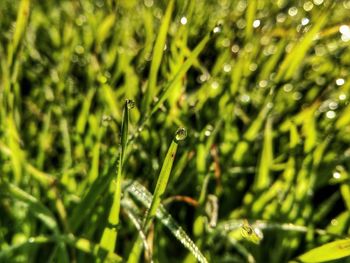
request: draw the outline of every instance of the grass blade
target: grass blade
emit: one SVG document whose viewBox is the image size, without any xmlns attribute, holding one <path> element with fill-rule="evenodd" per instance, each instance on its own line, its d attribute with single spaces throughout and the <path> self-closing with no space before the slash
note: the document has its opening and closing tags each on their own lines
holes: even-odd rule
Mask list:
<svg viewBox="0 0 350 263">
<path fill-rule="evenodd" d="M 156 217 L 161 221 L 164 226 L 168 228 L 175 237 L 195 256 L 200 263 L 206 263 L 207 261 L 206 259 L 199 249 L 183 229 L 176 222 L 173 218 L 161 204 L 156 211 Z M 148 208 L 151 206 L 152 201 L 154 198 L 150 192 L 146 188 L 137 182 L 135 181 L 127 185 L 126 191 L 130 192 L 141 204 Z"/>
<path fill-rule="evenodd" d="M 174 0 L 171 0 L 168 4 L 165 14 L 161 22 L 161 26 L 159 30 L 155 44 L 153 50 L 153 55 L 149 75 L 149 80 L 148 85 L 144 99 L 142 107 L 143 112 L 147 112 L 147 110 L 151 102 L 153 96 L 155 95 L 156 91 L 155 92 L 157 81 L 157 77 L 161 61 L 163 56 L 165 43 L 166 43 L 166 38 L 171 20 L 171 16 L 174 8 Z"/>
<path fill-rule="evenodd" d="M 305 253 L 298 257 L 299 260 L 306 263 L 326 262 L 327 261 L 334 260 L 350 256 L 350 249 L 349 251 L 350 244 L 350 240 L 348 239 L 342 239 L 344 240 L 339 240 L 331 242 L 313 249 Z"/>
<path fill-rule="evenodd" d="M 150 207 L 146 215 L 142 225 L 144 230 L 147 231 L 156 213 L 161 201 L 161 199 L 165 191 L 170 175 L 178 146 L 178 141 L 184 140 L 187 135 L 187 131 L 183 128 L 177 129 L 176 135 L 171 144 L 169 148 L 164 161 L 159 175 L 154 193 Z M 142 243 L 140 238 L 138 237 L 134 244 L 133 248 L 130 254 L 128 259 L 128 263 L 138 262 L 141 253 L 142 247 Z"/>
<path fill-rule="evenodd" d="M 121 133 L 122 131 L 121 138 L 121 152 L 120 154 L 115 189 L 112 206 L 108 218 L 108 224 L 105 228 L 102 235 L 100 243 L 101 246 L 111 252 L 114 251 L 117 238 L 117 228 L 119 223 L 119 219 L 121 196 L 121 187 L 123 176 L 123 168 L 124 158 L 128 140 L 127 136 L 128 136 L 129 111 L 134 105 L 134 101 L 126 100 L 124 107 L 122 122 Z"/>
</svg>

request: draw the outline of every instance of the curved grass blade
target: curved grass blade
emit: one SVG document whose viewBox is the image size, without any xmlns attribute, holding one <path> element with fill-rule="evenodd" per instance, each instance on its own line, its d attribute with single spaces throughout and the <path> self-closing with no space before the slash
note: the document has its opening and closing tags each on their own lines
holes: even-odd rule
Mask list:
<svg viewBox="0 0 350 263">
<path fill-rule="evenodd" d="M 28 211 L 31 213 L 40 220 L 50 229 L 55 233 L 59 233 L 58 225 L 54 216 L 49 209 L 44 206 L 40 201 L 33 196 L 14 185 L 13 184 L 4 182 L 1 187 L 3 192 L 8 194 L 10 197 L 20 201 L 28 205 Z"/>
<path fill-rule="evenodd" d="M 142 226 L 146 233 L 151 224 L 159 206 L 161 201 L 161 198 L 165 192 L 166 187 L 168 182 L 174 161 L 178 146 L 178 141 L 186 139 L 187 132 L 184 128 L 180 128 L 176 133 L 175 137 L 172 142 L 169 148 L 164 161 L 159 175 L 154 193 L 150 207 L 143 221 Z M 140 238 L 137 238 L 134 244 L 131 252 L 128 259 L 128 263 L 138 262 L 142 249 L 142 243 Z"/>
<path fill-rule="evenodd" d="M 113 200 L 112 206 L 108 218 L 108 223 L 103 232 L 100 243 L 101 246 L 111 252 L 114 251 L 117 238 L 117 227 L 119 223 L 120 206 L 121 198 L 121 189 L 124 158 L 127 145 L 128 138 L 129 109 L 133 108 L 134 102 L 129 100 L 126 100 L 124 107 L 122 122 L 121 133 L 122 131 L 121 140 L 121 151 L 120 155 L 116 181 L 116 185 Z"/>
<path fill-rule="evenodd" d="M 323 262 L 327 261 L 334 260 L 350 256 L 350 240 L 348 239 L 342 239 L 344 240 L 339 240 L 331 242 L 313 249 L 305 253 L 297 258 L 303 262 L 311 263 L 315 262 Z"/>
<path fill-rule="evenodd" d="M 164 226 L 168 228 L 173 235 L 196 257 L 198 261 L 204 263 L 208 262 L 204 256 L 195 244 L 183 229 L 176 222 L 173 218 L 164 207 L 163 205 L 159 205 L 155 215 L 161 222 Z M 151 206 L 152 201 L 154 198 L 150 192 L 142 185 L 135 181 L 126 185 L 125 191 L 129 192 L 132 196 L 136 198 L 139 202 L 147 208 Z"/>
</svg>

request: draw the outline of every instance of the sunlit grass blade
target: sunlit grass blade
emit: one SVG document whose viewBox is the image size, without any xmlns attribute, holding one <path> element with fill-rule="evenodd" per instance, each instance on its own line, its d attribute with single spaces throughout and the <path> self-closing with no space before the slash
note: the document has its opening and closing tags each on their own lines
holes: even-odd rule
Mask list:
<svg viewBox="0 0 350 263">
<path fill-rule="evenodd" d="M 119 225 L 119 220 L 121 197 L 121 188 L 123 177 L 123 172 L 124 158 L 126 150 L 128 139 L 129 114 L 129 110 L 134 107 L 134 101 L 126 100 L 124 107 L 123 114 L 121 132 L 121 151 L 119 157 L 119 162 L 116 181 L 116 185 L 114 190 L 114 194 L 113 201 L 111 209 L 109 213 L 107 226 L 105 227 L 101 238 L 100 245 L 104 248 L 111 252 L 113 252 L 115 248 L 117 237 L 117 228 Z"/>
<path fill-rule="evenodd" d="M 324 262 L 338 259 L 350 256 L 350 252 L 349 248 L 350 244 L 350 240 L 348 239 L 342 239 L 344 240 L 339 240 L 331 242 L 313 249 L 305 253 L 297 258 L 303 262 L 308 263 Z"/>
<path fill-rule="evenodd" d="M 328 16 L 328 12 L 324 12 L 318 16 L 316 21 L 312 28 L 308 31 L 305 35 L 294 47 L 287 55 L 283 61 L 276 76 L 276 80 L 279 81 L 283 79 L 288 80 L 294 75 L 306 54 L 313 42 L 315 38 L 327 21 Z"/>
<path fill-rule="evenodd" d="M 273 144 L 272 123 L 272 119 L 268 118 L 265 126 L 264 137 L 263 147 L 261 156 L 260 161 L 258 173 L 256 179 L 254 183 L 255 190 L 259 191 L 269 186 L 270 181 L 271 181 L 270 175 L 270 171 L 273 161 Z"/>
<path fill-rule="evenodd" d="M 21 0 L 21 2 L 18 11 L 16 23 L 16 27 L 14 33 L 12 42 L 9 46 L 8 55 L 8 65 L 10 66 L 12 65 L 14 56 L 22 39 L 27 25 L 30 12 L 30 0 Z"/>
<path fill-rule="evenodd" d="M 167 34 L 171 19 L 171 17 L 174 7 L 174 0 L 170 0 L 168 4 L 165 14 L 161 22 L 161 24 L 153 50 L 153 54 L 152 59 L 149 75 L 148 84 L 142 107 L 142 112 L 148 112 L 148 108 L 151 102 L 153 97 L 156 93 L 157 77 L 161 61 L 163 56 L 166 39 Z"/>
<path fill-rule="evenodd" d="M 199 262 L 204 263 L 208 261 L 206 259 L 199 249 L 191 239 L 182 228 L 183 227 L 179 226 L 173 218 L 161 204 L 157 210 L 155 216 L 161 221 L 164 226 L 168 228 L 175 237 L 195 256 Z M 154 198 L 150 192 L 146 188 L 137 182 L 135 181 L 130 183 L 126 183 L 126 191 L 130 192 L 136 199 L 146 207 L 149 208 Z"/>
<path fill-rule="evenodd" d="M 147 231 L 153 220 L 156 215 L 157 210 L 159 206 L 163 195 L 167 186 L 170 175 L 175 158 L 178 146 L 178 142 L 185 139 L 187 135 L 187 131 L 183 128 L 177 130 L 175 137 L 172 141 L 165 158 L 160 172 L 154 192 L 152 200 L 150 207 L 147 212 L 142 224 L 143 229 L 147 232 Z M 128 259 L 128 263 L 138 262 L 142 249 L 142 243 L 140 238 L 137 238 L 131 251 Z"/>
</svg>

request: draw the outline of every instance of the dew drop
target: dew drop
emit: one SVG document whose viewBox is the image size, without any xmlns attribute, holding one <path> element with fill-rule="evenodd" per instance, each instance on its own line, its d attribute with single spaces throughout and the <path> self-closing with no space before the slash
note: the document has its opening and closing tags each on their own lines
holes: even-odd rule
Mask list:
<svg viewBox="0 0 350 263">
<path fill-rule="evenodd" d="M 283 23 L 286 19 L 287 18 L 286 14 L 282 13 L 279 13 L 276 17 L 276 21 L 279 23 Z"/>
<path fill-rule="evenodd" d="M 152 0 L 145 0 L 144 3 L 146 7 L 152 7 L 154 3 L 154 1 Z"/>
<path fill-rule="evenodd" d="M 338 108 L 338 103 L 334 101 L 331 101 L 328 106 L 330 108 L 328 109 L 335 110 Z"/>
<path fill-rule="evenodd" d="M 331 225 L 335 226 L 338 225 L 338 220 L 334 219 L 331 220 Z"/>
<path fill-rule="evenodd" d="M 215 34 L 220 33 L 222 31 L 222 27 L 220 26 L 215 26 L 212 32 Z"/>
<path fill-rule="evenodd" d="M 325 1 L 321 0 L 313 0 L 314 4 L 316 5 L 320 5 Z"/>
<path fill-rule="evenodd" d="M 288 14 L 293 17 L 294 16 L 296 16 L 298 12 L 298 9 L 296 7 L 292 7 L 288 9 Z"/>
<path fill-rule="evenodd" d="M 332 119 L 336 117 L 336 113 L 333 111 L 331 110 L 326 112 L 326 116 L 328 119 Z"/>
<path fill-rule="evenodd" d="M 339 100 L 346 100 L 347 96 L 346 98 L 346 94 L 343 93 L 339 95 Z"/>
<path fill-rule="evenodd" d="M 180 22 L 182 25 L 186 25 L 187 23 L 187 18 L 186 17 L 182 17 L 180 20 Z"/>
<path fill-rule="evenodd" d="M 187 130 L 184 128 L 179 128 L 176 132 L 176 134 L 175 138 L 177 141 L 181 141 L 185 139 L 187 136 Z"/>
<path fill-rule="evenodd" d="M 336 84 L 339 86 L 340 86 L 344 85 L 345 81 L 343 78 L 339 78 L 336 80 Z"/>
<path fill-rule="evenodd" d="M 310 20 L 307 18 L 302 18 L 301 23 L 304 27 L 305 25 L 309 24 Z"/>
<path fill-rule="evenodd" d="M 127 99 L 126 100 L 127 107 L 129 110 L 134 108 L 135 106 L 135 102 L 133 100 Z"/>
<path fill-rule="evenodd" d="M 253 25 L 254 28 L 258 28 L 260 26 L 261 22 L 258 18 L 257 20 L 254 20 Z"/>
<path fill-rule="evenodd" d="M 219 88 L 219 83 L 217 81 L 213 81 L 211 85 L 211 88 L 215 90 Z"/>
<path fill-rule="evenodd" d="M 28 243 L 34 243 L 35 242 L 35 238 L 33 237 L 31 237 L 28 239 Z"/>
<path fill-rule="evenodd" d="M 250 96 L 247 94 L 243 94 L 240 96 L 240 100 L 244 103 L 248 103 L 250 100 Z"/>
<path fill-rule="evenodd" d="M 230 72 L 232 68 L 230 64 L 224 64 L 223 68 L 224 72 L 228 72 L 226 73 Z"/>
<path fill-rule="evenodd" d="M 313 4 L 311 1 L 308 1 L 304 3 L 303 8 L 306 12 L 307 12 L 311 11 L 314 5 Z"/>
<path fill-rule="evenodd" d="M 240 49 L 238 45 L 237 44 L 233 44 L 235 45 L 232 45 L 231 50 L 233 53 L 238 53 L 239 49 Z"/>
<path fill-rule="evenodd" d="M 108 115 L 103 115 L 102 118 L 102 125 L 106 127 L 107 126 L 108 126 L 112 119 L 112 117 Z"/>
<path fill-rule="evenodd" d="M 333 178 L 338 179 L 342 178 L 341 177 L 341 174 L 340 173 L 336 171 L 336 172 L 333 173 Z"/>
<path fill-rule="evenodd" d="M 293 90 L 293 85 L 289 83 L 287 85 L 286 83 L 283 87 L 283 89 L 285 92 L 289 92 Z"/>
</svg>

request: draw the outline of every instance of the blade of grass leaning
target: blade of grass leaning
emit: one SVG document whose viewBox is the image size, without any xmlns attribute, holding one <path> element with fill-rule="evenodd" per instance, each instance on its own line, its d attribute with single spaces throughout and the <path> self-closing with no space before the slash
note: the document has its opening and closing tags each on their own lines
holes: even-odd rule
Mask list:
<svg viewBox="0 0 350 263">
<path fill-rule="evenodd" d="M 175 137 L 172 142 L 169 148 L 162 166 L 157 182 L 152 201 L 150 206 L 142 223 L 142 227 L 146 233 L 153 220 L 156 215 L 156 213 L 161 201 L 161 199 L 165 191 L 170 175 L 174 161 L 178 146 L 178 142 L 185 139 L 187 135 L 187 132 L 185 128 L 181 128 L 177 130 Z M 142 240 L 138 236 L 135 242 L 131 251 L 127 263 L 135 263 L 139 262 L 139 260 L 142 250 Z"/>
<path fill-rule="evenodd" d="M 256 179 L 254 183 L 255 190 L 259 191 L 269 186 L 271 180 L 270 176 L 270 172 L 271 166 L 273 163 L 273 151 L 272 147 L 273 143 L 272 126 L 272 119 L 268 118 L 265 126 L 264 137 L 263 147 L 260 162 Z"/>
<path fill-rule="evenodd" d="M 107 225 L 104 229 L 101 239 L 100 243 L 101 247 L 102 247 L 111 252 L 113 252 L 115 248 L 117 237 L 117 229 L 119 222 L 120 207 L 121 197 L 121 187 L 123 176 L 123 168 L 124 158 L 126 150 L 128 139 L 129 112 L 130 109 L 134 107 L 134 102 L 130 100 L 126 100 L 124 107 L 123 114 L 121 132 L 121 151 L 120 155 L 115 188 L 112 206 L 108 218 Z"/>
<path fill-rule="evenodd" d="M 174 8 L 174 0 L 170 0 L 168 4 L 165 14 L 161 22 L 161 24 L 153 50 L 153 54 L 152 59 L 149 75 L 148 85 L 142 106 L 142 112 L 146 112 L 151 102 L 153 96 L 155 95 L 156 91 L 155 92 L 157 81 L 157 77 L 160 65 L 163 55 L 166 42 L 166 38 L 171 20 L 171 16 Z"/>
<path fill-rule="evenodd" d="M 207 261 L 206 259 L 199 249 L 192 240 L 183 229 L 182 227 L 178 225 L 174 218 L 168 212 L 163 205 L 159 205 L 159 206 L 156 212 L 156 216 L 161 222 L 164 226 L 168 228 L 173 235 L 196 257 L 198 261 L 202 263 L 206 263 Z M 125 191 L 129 192 L 132 196 L 136 198 L 141 204 L 148 208 L 150 207 L 153 199 L 154 198 L 150 192 L 142 185 L 136 181 L 130 183 L 126 183 L 126 187 Z"/>
<path fill-rule="evenodd" d="M 58 243 L 67 244 L 77 249 L 86 253 L 94 255 L 96 258 L 102 254 L 105 258 L 106 262 L 122 262 L 122 258 L 117 254 L 106 251 L 96 244 L 95 244 L 84 238 L 75 237 L 72 235 L 63 235 L 47 236 L 41 235 L 39 236 L 31 237 L 27 240 L 18 244 L 9 247 L 1 251 L 0 252 L 0 260 L 5 259 L 15 253 L 17 254 L 19 250 L 28 247 L 42 244 L 51 243 Z"/>
<path fill-rule="evenodd" d="M 51 230 L 56 234 L 60 232 L 55 218 L 51 211 L 42 204 L 38 199 L 14 185 L 10 183 L 2 182 L 1 188 L 1 192 L 6 193 L 14 199 L 22 202 L 28 206 L 28 211 L 36 217 L 41 221 Z"/>
<path fill-rule="evenodd" d="M 350 240 L 348 239 L 342 239 L 344 240 L 339 240 L 331 242 L 313 249 L 305 253 L 297 258 L 303 262 L 308 263 L 324 262 L 343 258 L 349 256 L 350 256 Z"/>
<path fill-rule="evenodd" d="M 255 17 L 257 6 L 257 0 L 250 0 L 252 1 L 248 1 L 248 5 L 246 15 L 246 20 L 247 24 L 245 32 L 245 36 L 247 41 L 250 39 L 253 33 L 253 22 Z"/>
<path fill-rule="evenodd" d="M 288 54 L 282 63 L 277 73 L 276 80 L 279 81 L 283 79 L 287 80 L 291 78 L 295 73 L 312 44 L 314 39 L 325 24 L 328 19 L 328 12 L 323 12 L 325 13 L 320 14 L 317 19 L 313 27 L 305 35 L 294 47 Z"/>
<path fill-rule="evenodd" d="M 30 10 L 30 0 L 22 0 L 19 7 L 17 15 L 16 25 L 12 41 L 8 48 L 8 65 L 10 68 L 13 63 L 13 59 L 18 49 L 18 47 L 22 39 L 27 26 Z"/>
</svg>

